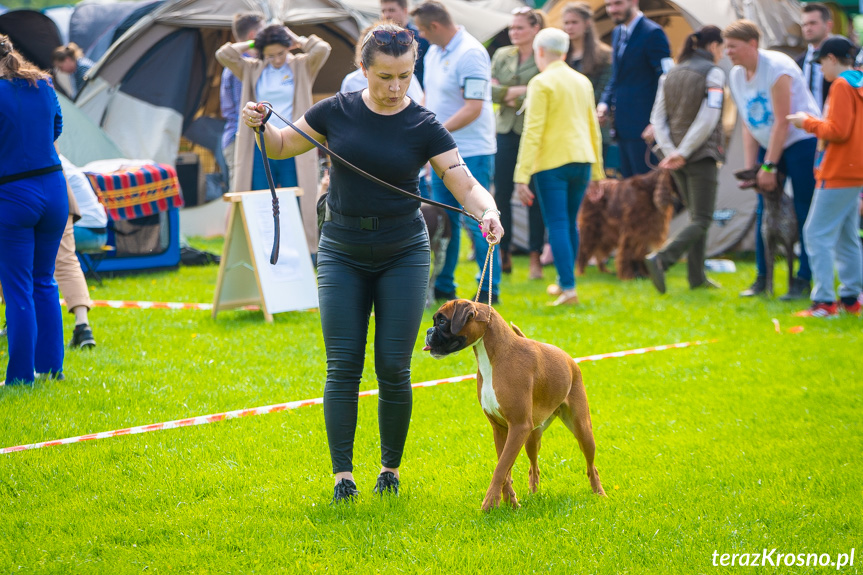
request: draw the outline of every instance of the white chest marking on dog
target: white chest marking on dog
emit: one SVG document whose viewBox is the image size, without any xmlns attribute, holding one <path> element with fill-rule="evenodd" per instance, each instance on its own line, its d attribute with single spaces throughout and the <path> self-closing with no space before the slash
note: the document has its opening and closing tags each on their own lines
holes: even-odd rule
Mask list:
<svg viewBox="0 0 863 575">
<path fill-rule="evenodd" d="M 479 371 L 483 380 L 480 397 L 481 405 L 484 411 L 497 419 L 504 420 L 500 412 L 500 406 L 496 397 L 493 386 L 492 367 L 482 339 L 479 339 L 475 345 L 477 352 L 477 356 Z"/>
</svg>

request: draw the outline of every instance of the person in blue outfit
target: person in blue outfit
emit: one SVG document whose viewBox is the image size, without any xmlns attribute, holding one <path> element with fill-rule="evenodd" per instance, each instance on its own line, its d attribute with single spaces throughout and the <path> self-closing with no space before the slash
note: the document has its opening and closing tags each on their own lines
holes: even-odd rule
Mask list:
<svg viewBox="0 0 863 575">
<path fill-rule="evenodd" d="M 612 33 L 612 74 L 597 106 L 597 113 L 601 126 L 609 122 L 609 115 L 613 113 L 613 122 L 620 155 L 620 171 L 624 178 L 648 172 L 646 158 L 647 146 L 642 137 L 643 130 L 648 126 L 653 104 L 664 65 L 669 67 L 672 63 L 668 38 L 662 28 L 654 22 L 646 18 L 639 8 L 638 0 L 605 0 L 606 10 L 616 25 Z"/>
<path fill-rule="evenodd" d="M 399 493 L 399 472 L 412 411 L 411 360 L 424 311 L 430 263 L 429 236 L 417 199 L 403 196 L 362 177 L 341 164 L 334 163 L 319 244 L 317 266 L 320 315 L 327 358 L 327 378 L 324 394 L 324 415 L 335 481 L 333 502 L 353 499 L 358 493 L 353 474 L 353 451 L 358 409 L 358 393 L 363 371 L 370 316 L 374 308 L 375 368 L 379 389 L 378 417 L 381 440 L 381 469 L 374 491 L 378 493 Z M 478 216 L 492 243 L 504 234 L 493 198 L 465 167 L 452 137 L 431 112 L 407 97 L 418 49 L 411 31 L 386 23 L 371 30 L 362 40 L 362 66 L 370 85 L 364 90 L 338 94 L 314 104 L 295 124 L 318 142 L 326 141 L 334 153 L 380 179 L 418 197 L 418 172 L 428 162 L 467 211 Z M 310 151 L 313 145 L 289 127 L 279 130 L 271 121 L 265 127 L 266 150 L 271 158 L 285 158 Z M 240 117 L 247 127 L 256 128 L 262 124 L 262 110 L 253 102 L 247 103 Z"/>
<path fill-rule="evenodd" d="M 62 379 L 64 352 L 61 312 L 57 285 L 53 277 L 55 260 L 69 213 L 66 183 L 54 144 L 62 130 L 62 118 L 59 103 L 49 76 L 24 59 L 14 48 L 8 36 L 0 34 L 0 171 L 0 276 L 5 298 L 9 360 L 5 378 L 6 385 L 34 382 L 35 372 Z"/>
</svg>

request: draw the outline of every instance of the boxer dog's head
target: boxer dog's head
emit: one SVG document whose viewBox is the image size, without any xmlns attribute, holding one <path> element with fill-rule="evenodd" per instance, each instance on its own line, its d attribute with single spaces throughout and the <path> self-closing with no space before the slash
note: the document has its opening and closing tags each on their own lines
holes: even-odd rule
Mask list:
<svg viewBox="0 0 863 575">
<path fill-rule="evenodd" d="M 427 330 L 424 351 L 430 351 L 432 356 L 438 359 L 459 351 L 471 346 L 483 336 L 488 324 L 490 312 L 487 305 L 477 303 L 464 299 L 456 299 L 442 305 L 433 317 L 434 326 Z"/>
</svg>

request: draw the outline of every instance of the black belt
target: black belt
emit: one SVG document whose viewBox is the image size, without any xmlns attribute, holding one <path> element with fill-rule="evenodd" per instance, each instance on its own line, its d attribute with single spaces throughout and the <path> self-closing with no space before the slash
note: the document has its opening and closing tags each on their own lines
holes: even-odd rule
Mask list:
<svg viewBox="0 0 863 575">
<path fill-rule="evenodd" d="M 333 211 L 327 206 L 326 213 L 324 221 L 332 221 L 336 224 L 350 228 L 373 231 L 408 224 L 421 216 L 421 212 L 417 210 L 409 214 L 394 216 L 383 216 L 361 217 L 347 216 Z"/>
<path fill-rule="evenodd" d="M 58 164 L 58 165 L 51 166 L 10 175 L 2 177 L 0 177 L 0 185 L 13 182 L 20 180 L 39 176 L 63 170 L 62 169 L 62 165 Z"/>
</svg>

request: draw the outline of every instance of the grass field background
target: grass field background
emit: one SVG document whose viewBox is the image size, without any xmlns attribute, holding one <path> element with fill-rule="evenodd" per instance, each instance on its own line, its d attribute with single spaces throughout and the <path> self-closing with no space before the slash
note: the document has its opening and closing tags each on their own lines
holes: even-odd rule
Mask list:
<svg viewBox="0 0 863 575">
<path fill-rule="evenodd" d="M 563 309 L 546 307 L 545 285 L 554 280 L 554 268 L 545 268 L 546 282 L 528 281 L 526 258 L 516 257 L 514 274 L 504 277 L 499 311 L 528 335 L 580 356 L 683 341 L 717 339 L 710 345 L 582 364 L 597 445 L 597 465 L 608 499 L 592 495 L 577 442 L 558 421 L 546 432 L 540 454 L 542 481 L 538 494 L 529 494 L 526 457 L 522 452 L 512 473 L 522 509 L 478 510 L 496 462 L 491 430 L 477 403 L 475 381 L 415 390 L 412 423 L 403 465 L 401 497 L 381 499 L 371 493 L 379 466 L 376 398 L 361 399 L 354 468 L 362 497 L 355 505 L 331 506 L 332 482 L 321 406 L 197 427 L 0 455 L 0 572 L 91 573 L 541 573 L 704 573 L 741 567 L 715 567 L 713 553 L 748 553 L 841 554 L 856 549 L 855 563 L 840 572 L 863 572 L 863 378 L 861 374 L 861 319 L 850 317 L 828 320 L 793 318 L 803 304 L 736 297 L 754 274 L 752 263 L 738 262 L 738 273 L 714 275 L 723 290 L 689 292 L 683 264 L 670 271 L 668 296 L 659 296 L 648 281 L 622 283 L 591 268 L 577 286 L 583 305 Z M 223 312 L 213 321 L 208 312 L 94 309 L 90 316 L 99 347 L 91 352 L 68 351 L 65 380 L 0 390 L 0 448 L 323 395 L 325 358 L 317 313 L 281 313 L 270 326 L 255 312 Z M 212 266 L 109 280 L 91 287 L 93 299 L 212 302 L 217 267 Z M 475 361 L 470 351 L 437 362 L 422 351 L 418 336 L 412 376 L 416 382 L 475 372 Z M 461 261 L 458 272 L 461 296 L 473 296 L 475 264 Z M 788 567 L 781 565 L 754 572 L 799 573 L 836 571 L 835 567 Z M 377 388 L 370 352 L 361 389 Z M 219 252 L 221 240 L 198 240 L 196 246 Z M 0 340 L 0 362 L 6 364 L 6 343 Z M 779 319 L 783 332 L 776 333 L 771 318 Z M 427 311 L 422 331 L 432 324 Z M 784 331 L 799 324 L 801 334 Z"/>
</svg>

